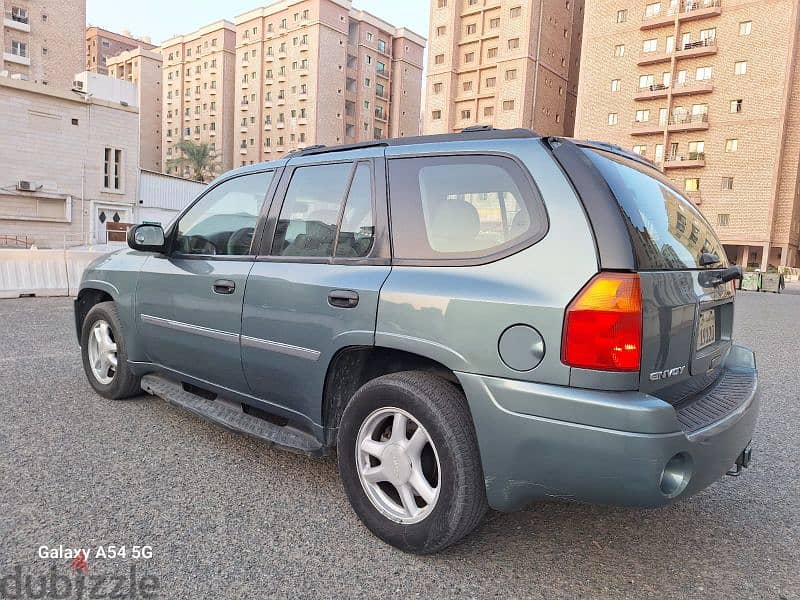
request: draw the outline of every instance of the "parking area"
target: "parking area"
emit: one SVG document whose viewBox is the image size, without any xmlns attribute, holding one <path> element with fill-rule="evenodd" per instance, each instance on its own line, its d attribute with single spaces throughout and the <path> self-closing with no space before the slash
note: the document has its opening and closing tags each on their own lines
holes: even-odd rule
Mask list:
<svg viewBox="0 0 800 600">
<path fill-rule="evenodd" d="M 800 598 L 800 294 L 740 293 L 737 302 L 737 340 L 757 351 L 763 398 L 752 467 L 739 478 L 728 477 L 689 500 L 658 510 L 623 509 L 556 502 L 537 505 L 515 514 L 491 513 L 481 528 L 463 543 L 431 558 L 405 555 L 381 543 L 360 524 L 348 505 L 332 459 L 315 460 L 268 448 L 256 441 L 233 435 L 152 397 L 114 403 L 96 396 L 83 376 L 69 299 L 0 300 L 0 579 L 15 570 L 43 576 L 55 565 L 59 573 L 69 574 L 70 560 L 37 558 L 39 546 L 152 545 L 152 559 L 90 561 L 89 573 L 127 574 L 131 565 L 158 579 L 160 598 L 344 597 L 652 598 Z"/>
</svg>

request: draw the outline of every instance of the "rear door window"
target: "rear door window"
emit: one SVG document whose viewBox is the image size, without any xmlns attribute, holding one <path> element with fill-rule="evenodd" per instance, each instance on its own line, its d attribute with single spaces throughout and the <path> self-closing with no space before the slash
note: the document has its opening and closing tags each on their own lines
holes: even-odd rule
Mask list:
<svg viewBox="0 0 800 600">
<path fill-rule="evenodd" d="M 506 157 L 462 155 L 458 156 L 407 158 L 394 159 L 389 162 L 392 232 L 395 258 L 410 260 L 436 260 L 481 259 L 517 249 L 542 237 L 547 229 L 547 220 L 543 205 L 530 180 L 516 162 Z"/>
<path fill-rule="evenodd" d="M 724 248 L 710 225 L 696 207 L 676 189 L 669 180 L 654 169 L 619 155 L 596 149 L 582 148 L 582 150 L 600 172 L 615 195 L 630 233 L 637 266 L 640 270 L 677 270 L 726 267 L 728 264 Z M 705 267 L 700 267 L 700 258 L 703 253 L 715 254 L 719 259 L 719 263 Z"/>
</svg>

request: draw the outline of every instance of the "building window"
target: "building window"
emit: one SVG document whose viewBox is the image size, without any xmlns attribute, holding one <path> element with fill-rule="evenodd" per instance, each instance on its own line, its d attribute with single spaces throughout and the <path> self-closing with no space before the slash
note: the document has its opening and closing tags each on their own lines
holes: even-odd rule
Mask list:
<svg viewBox="0 0 800 600">
<path fill-rule="evenodd" d="M 377 47 L 379 52 L 386 54 L 387 45 L 386 41 L 382 40 L 378 40 Z"/>
<path fill-rule="evenodd" d="M 28 48 L 26 43 L 12 40 L 11 45 L 11 53 L 17 56 L 22 57 L 27 57 L 28 53 Z"/>
<path fill-rule="evenodd" d="M 443 8 L 447 7 L 447 0 L 438 0 L 438 8 Z"/>
<path fill-rule="evenodd" d="M 492 106 L 488 106 L 484 107 L 484 116 L 487 117 L 492 117 L 494 114 L 494 107 Z"/>
<path fill-rule="evenodd" d="M 104 148 L 104 188 L 108 190 L 122 190 L 122 150 L 108 147 Z"/>
<path fill-rule="evenodd" d="M 445 35 L 446 33 L 446 26 L 438 26 L 436 29 L 436 35 L 440 37 Z"/>
<path fill-rule="evenodd" d="M 725 152 L 729 152 L 729 153 L 738 151 L 738 139 L 727 139 L 725 145 Z"/>
<path fill-rule="evenodd" d="M 735 75 L 743 75 L 747 73 L 747 61 L 736 61 L 734 71 Z"/>
<path fill-rule="evenodd" d="M 494 88 L 496 85 L 496 77 L 488 77 L 486 80 L 486 87 L 489 88 Z"/>
<path fill-rule="evenodd" d="M 684 190 L 688 192 L 695 192 L 699 191 L 700 187 L 700 178 L 686 178 L 684 181 Z"/>
<path fill-rule="evenodd" d="M 696 70 L 696 81 L 706 81 L 712 78 L 712 66 L 707 66 L 705 67 L 698 67 Z"/>
<path fill-rule="evenodd" d="M 517 79 L 517 70 L 515 69 L 510 69 L 506 71 L 505 76 L 505 80 L 508 81 L 512 81 Z"/>
<path fill-rule="evenodd" d="M 366 40 L 370 42 L 373 41 L 373 35 L 371 32 L 367 32 L 366 35 Z"/>
<path fill-rule="evenodd" d="M 503 101 L 503 110 L 506 111 L 511 111 L 515 109 L 515 101 L 513 100 L 505 100 L 507 101 Z"/>
<path fill-rule="evenodd" d="M 745 22 L 740 22 L 739 27 L 739 36 L 745 36 L 750 35 L 752 31 L 752 21 L 743 21 Z"/>
<path fill-rule="evenodd" d="M 440 65 L 444 64 L 445 58 L 444 54 L 440 54 L 435 56 L 434 60 L 436 65 Z"/>
<path fill-rule="evenodd" d="M 490 21 L 490 28 L 492 29 L 496 29 L 500 27 L 500 19 L 499 17 L 497 18 L 492 18 Z"/>
<path fill-rule="evenodd" d="M 474 56 L 475 56 L 474 52 L 468 52 L 470 53 L 466 53 L 464 57 L 464 61 L 467 63 L 473 62 L 474 60 Z"/>
<path fill-rule="evenodd" d="M 469 120 L 471 117 L 471 110 L 467 109 L 461 111 L 461 119 L 464 120 Z"/>
<path fill-rule="evenodd" d="M 611 92 L 619 92 L 621 88 L 621 80 L 619 79 L 615 79 L 611 81 Z"/>
<path fill-rule="evenodd" d="M 608 116 L 608 121 L 607 119 L 608 125 L 614 126 L 612 125 L 617 125 L 618 121 L 618 113 L 609 113 Z"/>
<path fill-rule="evenodd" d="M 742 99 L 730 100 L 730 113 L 741 113 L 742 111 L 743 103 Z"/>
<path fill-rule="evenodd" d="M 645 12 L 645 18 L 651 18 L 656 16 L 661 13 L 661 2 L 656 2 L 654 3 L 650 3 L 646 5 Z"/>
<path fill-rule="evenodd" d="M 643 53 L 651 53 L 657 51 L 657 39 L 648 39 L 643 42 Z"/>
<path fill-rule="evenodd" d="M 433 110 L 432 113 L 432 119 L 435 120 L 440 120 L 442 117 L 442 111 L 440 110 Z"/>
<path fill-rule="evenodd" d="M 616 13 L 616 23 L 623 23 L 627 21 L 627 9 L 621 9 L 623 10 L 618 10 Z"/>
<path fill-rule="evenodd" d="M 472 35 L 476 33 L 477 31 L 477 25 L 473 23 L 474 24 L 468 24 L 466 27 L 466 34 L 468 35 Z"/>
<path fill-rule="evenodd" d="M 637 110 L 635 116 L 635 120 L 637 123 L 648 122 L 650 119 L 650 109 L 645 109 L 643 110 Z"/>
<path fill-rule="evenodd" d="M 519 38 L 513 38 L 508 40 L 508 48 L 513 50 L 519 48 Z"/>
<path fill-rule="evenodd" d="M 498 48 L 496 47 L 492 47 L 494 48 L 489 48 L 487 51 L 487 58 L 492 59 L 492 58 L 496 58 L 498 54 Z"/>
<path fill-rule="evenodd" d="M 520 17 L 522 12 L 522 8 L 520 7 L 512 7 L 510 10 L 510 14 L 511 18 L 516 18 Z"/>
<path fill-rule="evenodd" d="M 473 82 L 471 81 L 464 81 L 463 84 L 463 90 L 466 92 L 472 91 L 473 87 Z"/>
<path fill-rule="evenodd" d="M 437 82 L 433 84 L 433 93 L 435 94 L 439 94 L 441 93 L 443 88 L 443 84 L 441 82 Z"/>
<path fill-rule="evenodd" d="M 646 145 L 635 145 L 632 149 L 634 153 L 644 156 L 646 153 Z"/>
<path fill-rule="evenodd" d="M 730 214 L 718 214 L 718 225 L 724 227 L 725 227 L 729 226 L 730 222 Z"/>
<path fill-rule="evenodd" d="M 617 57 L 623 57 L 625 54 L 625 45 L 623 44 L 617 44 L 619 45 L 615 45 L 614 54 Z"/>
<path fill-rule="evenodd" d="M 734 178 L 732 177 L 723 177 L 722 180 L 722 184 L 721 189 L 724 190 L 733 190 L 733 186 Z"/>
<path fill-rule="evenodd" d="M 656 144 L 655 147 L 654 159 L 656 163 L 662 163 L 664 156 L 664 144 Z"/>
</svg>

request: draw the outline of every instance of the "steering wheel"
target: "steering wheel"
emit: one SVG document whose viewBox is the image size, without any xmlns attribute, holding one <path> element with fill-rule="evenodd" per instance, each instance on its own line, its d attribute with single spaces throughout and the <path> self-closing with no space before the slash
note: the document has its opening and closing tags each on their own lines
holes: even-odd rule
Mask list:
<svg viewBox="0 0 800 600">
<path fill-rule="evenodd" d="M 180 243 L 181 251 L 186 254 L 217 255 L 217 248 L 212 242 L 202 236 L 196 235 L 192 235 L 188 236 L 180 237 Z"/>
<path fill-rule="evenodd" d="M 227 244 L 227 255 L 240 256 L 249 254 L 254 234 L 254 227 L 246 227 L 238 230 L 231 235 Z"/>
</svg>

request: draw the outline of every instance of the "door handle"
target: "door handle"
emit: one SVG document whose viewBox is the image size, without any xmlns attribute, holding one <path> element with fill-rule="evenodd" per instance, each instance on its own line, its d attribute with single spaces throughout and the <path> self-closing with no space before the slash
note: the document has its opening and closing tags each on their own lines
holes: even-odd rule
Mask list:
<svg viewBox="0 0 800 600">
<path fill-rule="evenodd" d="M 341 308 L 355 308 L 359 302 L 359 296 L 357 292 L 349 290 L 333 290 L 328 295 L 328 302 L 332 307 Z"/>
<path fill-rule="evenodd" d="M 236 288 L 236 285 L 234 281 L 226 280 L 216 280 L 213 285 L 213 289 L 214 293 L 222 295 L 229 295 L 233 294 Z"/>
</svg>

